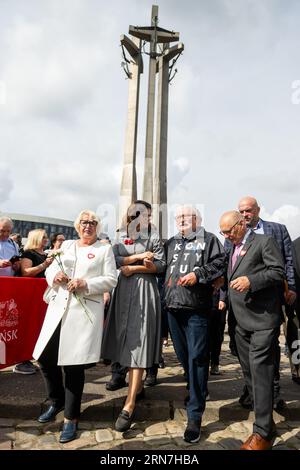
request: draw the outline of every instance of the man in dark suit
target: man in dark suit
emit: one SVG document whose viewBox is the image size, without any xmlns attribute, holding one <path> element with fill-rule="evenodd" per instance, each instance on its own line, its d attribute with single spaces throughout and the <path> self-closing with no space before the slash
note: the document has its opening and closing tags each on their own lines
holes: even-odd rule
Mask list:
<svg viewBox="0 0 300 470">
<path fill-rule="evenodd" d="M 277 241 L 284 263 L 287 282 L 287 288 L 282 296 L 282 305 L 290 306 L 295 302 L 296 296 L 296 289 L 293 265 L 292 250 L 292 244 L 290 236 L 285 225 L 269 221 L 265 221 L 260 218 L 260 208 L 255 198 L 250 196 L 246 196 L 239 201 L 238 208 L 239 212 L 245 219 L 247 226 L 252 229 L 255 233 L 269 235 Z M 274 380 L 274 408 L 278 411 L 283 408 L 284 402 L 280 394 L 280 348 L 278 339 L 276 349 L 275 373 Z M 248 392 L 246 386 L 240 399 L 240 404 L 246 408 L 251 408 L 252 406 Z M 229 310 L 228 319 L 228 328 L 231 338 L 231 342 L 234 346 L 234 341 L 231 337 L 235 327 L 235 319 Z M 231 243 L 226 239 L 224 248 L 226 252 L 231 249 Z M 282 314 L 282 320 L 284 320 L 283 312 Z"/>
<path fill-rule="evenodd" d="M 281 319 L 281 303 L 280 296 L 285 278 L 285 271 L 281 255 L 276 241 L 271 237 L 256 234 L 247 227 L 244 217 L 236 210 L 224 213 L 220 221 L 221 232 L 225 238 L 231 241 L 232 245 L 228 258 L 228 268 L 227 272 L 228 284 L 228 300 L 237 322 L 235 333 L 237 349 L 245 380 L 251 399 L 254 404 L 255 418 L 253 433 L 242 446 L 242 450 L 266 450 L 271 448 L 274 434 L 274 423 L 272 418 L 274 365 L 276 350 L 276 345 Z"/>
</svg>

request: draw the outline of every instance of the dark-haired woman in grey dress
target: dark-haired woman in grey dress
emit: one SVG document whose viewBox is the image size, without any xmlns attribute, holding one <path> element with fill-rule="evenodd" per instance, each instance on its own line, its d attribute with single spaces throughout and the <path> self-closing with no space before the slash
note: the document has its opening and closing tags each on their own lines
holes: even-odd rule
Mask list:
<svg viewBox="0 0 300 470">
<path fill-rule="evenodd" d="M 121 364 L 129 369 L 129 385 L 127 398 L 124 406 L 115 424 L 116 429 L 123 432 L 129 428 L 131 424 L 136 400 L 143 392 L 142 380 L 144 369 L 159 362 L 160 345 L 161 341 L 160 334 L 161 313 L 160 298 L 157 284 L 156 275 L 165 271 L 165 259 L 163 247 L 157 233 L 153 231 L 150 223 L 151 211 L 151 205 L 142 201 L 130 206 L 127 212 L 127 225 L 124 231 L 120 232 L 118 241 L 113 248 L 117 265 L 120 270 L 118 284 L 114 291 L 108 315 L 102 346 L 102 357 Z"/>
</svg>

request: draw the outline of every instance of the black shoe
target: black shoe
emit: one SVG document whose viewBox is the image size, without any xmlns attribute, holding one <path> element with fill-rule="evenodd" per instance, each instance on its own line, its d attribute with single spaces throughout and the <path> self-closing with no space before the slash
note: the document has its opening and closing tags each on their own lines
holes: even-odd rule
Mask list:
<svg viewBox="0 0 300 470">
<path fill-rule="evenodd" d="M 292 379 L 296 384 L 300 385 L 300 377 L 298 376 L 294 376 L 293 374 Z"/>
<path fill-rule="evenodd" d="M 76 439 L 77 435 L 77 423 L 69 422 L 65 422 L 63 426 L 62 432 L 61 432 L 59 440 L 60 443 L 66 443 L 75 439 Z"/>
<path fill-rule="evenodd" d="M 47 411 L 40 415 L 37 419 L 38 422 L 42 423 L 46 423 L 54 420 L 57 414 L 64 409 L 64 406 L 58 407 L 51 405 L 48 409 Z"/>
<path fill-rule="evenodd" d="M 115 427 L 116 431 L 120 432 L 124 432 L 130 429 L 132 423 L 134 412 L 129 416 L 129 412 L 123 409 L 120 413 L 115 424 Z"/>
<path fill-rule="evenodd" d="M 157 383 L 157 379 L 156 375 L 148 374 L 148 376 L 147 374 L 144 382 L 144 385 L 149 386 L 155 386 Z"/>
<path fill-rule="evenodd" d="M 107 383 L 106 384 L 106 390 L 111 391 L 115 391 L 124 387 L 127 387 L 127 382 L 126 384 L 125 378 L 113 378 Z"/>
<path fill-rule="evenodd" d="M 196 443 L 200 440 L 201 430 L 201 423 L 191 420 L 189 420 L 186 429 L 184 433 L 184 438 L 183 436 L 184 441 L 191 443 Z"/>
</svg>

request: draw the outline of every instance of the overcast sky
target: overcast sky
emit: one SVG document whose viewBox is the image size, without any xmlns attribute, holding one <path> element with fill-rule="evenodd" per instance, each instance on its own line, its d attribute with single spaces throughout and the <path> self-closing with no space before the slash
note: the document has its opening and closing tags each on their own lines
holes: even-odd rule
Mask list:
<svg viewBox="0 0 300 470">
<path fill-rule="evenodd" d="M 178 72 L 170 86 L 168 158 L 168 194 L 170 203 L 193 203 L 203 205 L 205 227 L 216 232 L 220 215 L 226 210 L 235 208 L 240 196 L 255 195 L 263 208 L 264 218 L 286 223 L 293 239 L 300 235 L 300 58 L 300 2 L 296 0 L 161 0 L 159 4 L 159 26 L 179 32 L 186 49 L 177 63 Z M 83 208 L 97 209 L 102 203 L 115 204 L 119 194 L 125 134 L 128 84 L 121 66 L 120 34 L 128 33 L 128 25 L 149 25 L 152 1 L 143 0 L 0 0 L 0 128 L 1 150 L 0 175 L 0 211 L 15 212 L 71 219 Z M 138 174 L 141 181 L 145 141 L 145 104 L 148 74 L 146 69 L 141 84 L 140 129 L 138 147 Z"/>
</svg>

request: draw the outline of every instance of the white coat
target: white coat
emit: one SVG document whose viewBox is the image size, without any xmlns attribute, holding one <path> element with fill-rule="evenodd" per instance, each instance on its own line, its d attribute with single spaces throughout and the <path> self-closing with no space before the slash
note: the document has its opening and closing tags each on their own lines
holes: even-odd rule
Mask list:
<svg viewBox="0 0 300 470">
<path fill-rule="evenodd" d="M 60 257 L 66 274 L 71 278 L 80 278 L 86 280 L 88 289 L 78 295 L 84 304 L 93 323 L 91 323 L 83 307 L 73 294 L 66 289 L 66 285 L 58 286 L 53 286 L 53 280 L 55 276 L 61 269 L 56 258 L 46 271 L 46 278 L 49 286 L 53 287 L 53 295 L 50 300 L 43 325 L 32 356 L 38 360 L 60 322 L 61 326 L 58 356 L 58 365 L 74 365 L 95 363 L 99 362 L 103 330 L 104 312 L 103 293 L 111 290 L 117 283 L 117 274 L 114 256 L 110 245 L 98 241 L 86 247 L 79 247 L 75 241 L 65 241 L 61 246 L 62 253 Z"/>
</svg>

